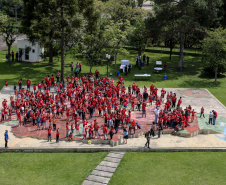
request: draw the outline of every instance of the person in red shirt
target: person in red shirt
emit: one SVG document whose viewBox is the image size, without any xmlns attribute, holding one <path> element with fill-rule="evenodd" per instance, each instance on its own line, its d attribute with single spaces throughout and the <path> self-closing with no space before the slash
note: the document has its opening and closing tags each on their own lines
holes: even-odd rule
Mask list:
<svg viewBox="0 0 226 185">
<path fill-rule="evenodd" d="M 114 131 L 113 126 L 110 127 L 110 133 L 109 131 L 110 137 L 111 141 L 114 134 L 113 129 Z"/>
<path fill-rule="evenodd" d="M 51 143 L 51 130 L 52 132 L 51 127 L 50 127 L 47 129 L 48 133 L 48 143 L 50 141 Z"/>
<path fill-rule="evenodd" d="M 95 124 L 94 122 L 94 126 L 95 138 L 97 138 L 97 133 L 99 136 L 100 139 L 101 137 L 101 136 L 99 132 L 99 126 L 97 121 Z M 94 121 L 95 121 L 95 120 L 94 119 Z"/>
<path fill-rule="evenodd" d="M 95 74 L 96 76 L 96 80 L 98 78 L 99 72 L 96 68 Z"/>
<path fill-rule="evenodd" d="M 68 137 L 68 141 L 73 141 L 73 133 L 72 135 L 71 131 Z"/>
<path fill-rule="evenodd" d="M 8 82 L 6 80 L 5 82 L 5 86 L 7 87 L 8 86 Z"/>
<path fill-rule="evenodd" d="M 59 128 L 57 128 L 56 133 L 56 143 L 59 143 L 59 138 L 60 132 Z"/>
<path fill-rule="evenodd" d="M 31 82 L 28 78 L 26 82 L 27 86 L 27 91 L 29 89 L 30 91 L 30 88 Z"/>
<path fill-rule="evenodd" d="M 68 121 L 66 124 L 66 138 L 68 138 L 69 128 Z"/>
<path fill-rule="evenodd" d="M 143 116 L 144 114 L 146 119 L 146 103 L 143 102 L 142 107 L 142 118 Z"/>
<path fill-rule="evenodd" d="M 201 109 L 200 118 L 203 116 L 205 118 L 204 112 L 204 108 L 202 107 Z"/>
<path fill-rule="evenodd" d="M 104 140 L 107 140 L 107 132 L 108 132 L 107 128 L 107 124 L 106 123 L 103 127 Z"/>
<path fill-rule="evenodd" d="M 50 78 L 51 84 L 53 87 L 54 83 L 54 78 L 53 73 L 51 77 Z"/>
</svg>

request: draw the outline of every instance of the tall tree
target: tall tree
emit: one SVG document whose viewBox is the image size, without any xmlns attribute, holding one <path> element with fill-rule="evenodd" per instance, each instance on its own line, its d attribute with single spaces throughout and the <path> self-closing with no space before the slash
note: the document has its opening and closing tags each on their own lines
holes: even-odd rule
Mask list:
<svg viewBox="0 0 226 185">
<path fill-rule="evenodd" d="M 214 0 L 216 1 L 208 0 L 184 0 L 180 1 L 172 0 L 154 0 L 155 4 L 157 7 L 155 10 L 156 16 L 160 15 L 164 15 L 166 20 L 170 19 L 175 21 L 178 26 L 178 28 L 177 29 L 180 35 L 180 53 L 178 67 L 181 68 L 183 67 L 183 58 L 185 42 L 185 35 L 192 30 L 200 29 L 204 29 L 213 26 L 213 22 L 217 23 L 218 22 L 219 22 L 217 14 L 218 14 L 219 10 L 219 8 L 222 4 L 222 0 Z"/>
<path fill-rule="evenodd" d="M 225 66 L 226 64 L 226 29 L 219 28 L 211 32 L 210 30 L 208 33 L 208 37 L 205 38 L 203 42 L 203 54 L 204 62 L 210 67 L 214 70 L 215 74 L 215 83 L 217 83 L 217 75 L 219 70 L 221 66 Z"/>
<path fill-rule="evenodd" d="M 84 1 L 76 0 L 66 0 L 68 1 L 62 0 L 24 0 L 25 4 L 25 8 L 26 12 L 25 11 L 26 18 L 23 23 L 24 27 L 30 28 L 27 31 L 32 39 L 36 39 L 37 38 L 41 38 L 49 36 L 49 41 L 56 40 L 56 42 L 60 44 L 61 62 L 61 79 L 63 82 L 64 78 L 65 56 L 67 52 L 67 48 L 73 47 L 76 41 L 71 39 L 77 39 L 75 32 L 83 25 L 82 23 L 84 18 L 87 19 L 88 25 L 87 23 L 87 28 L 93 27 L 88 23 L 92 22 L 92 15 L 93 9 L 94 3 L 93 5 L 93 0 L 82 0 Z M 35 30 L 35 34 L 31 33 Z M 50 41 L 48 45 L 51 45 Z M 40 25 L 40 29 L 38 29 Z"/>
<path fill-rule="evenodd" d="M 0 35 L 4 36 L 3 37 L 3 42 L 4 40 L 8 48 L 8 62 L 10 67 L 11 65 L 11 53 L 10 53 L 12 45 L 15 41 L 19 34 L 18 30 L 15 26 L 15 19 L 10 17 L 6 15 L 4 15 L 0 13 Z"/>
</svg>

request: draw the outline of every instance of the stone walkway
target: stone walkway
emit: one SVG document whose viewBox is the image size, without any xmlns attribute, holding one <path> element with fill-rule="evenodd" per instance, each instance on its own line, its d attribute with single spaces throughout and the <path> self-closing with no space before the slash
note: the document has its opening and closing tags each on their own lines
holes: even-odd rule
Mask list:
<svg viewBox="0 0 226 185">
<path fill-rule="evenodd" d="M 119 164 L 125 153 L 126 152 L 110 152 L 107 156 L 93 171 L 86 179 L 83 183 L 82 185 L 99 185 L 108 184 L 110 180 L 117 168 Z"/>
</svg>

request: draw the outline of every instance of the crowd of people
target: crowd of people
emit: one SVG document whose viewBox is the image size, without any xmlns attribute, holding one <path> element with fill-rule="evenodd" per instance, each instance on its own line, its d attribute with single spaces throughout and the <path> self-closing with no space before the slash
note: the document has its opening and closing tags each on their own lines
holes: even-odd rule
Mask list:
<svg viewBox="0 0 226 185">
<path fill-rule="evenodd" d="M 44 77 L 44 80 L 37 84 L 33 84 L 33 88 L 31 91 L 31 82 L 28 78 L 26 81 L 27 88 L 22 88 L 22 79 L 18 81 L 19 90 L 15 84 L 14 88 L 15 96 L 10 96 L 10 103 L 5 100 L 2 102 L 1 121 L 7 120 L 11 120 L 12 114 L 15 113 L 19 122 L 19 128 L 31 122 L 33 126 L 37 126 L 37 132 L 40 130 L 47 130 L 48 138 L 49 142 L 54 131 L 56 135 L 56 142 L 59 142 L 60 135 L 60 131 L 56 121 L 62 118 L 66 118 L 64 125 L 66 129 L 65 137 L 71 142 L 73 139 L 73 134 L 83 135 L 83 139 L 101 138 L 108 139 L 112 139 L 114 135 L 118 133 L 119 129 L 122 129 L 126 144 L 129 135 L 142 127 L 135 120 L 131 119 L 131 115 L 132 111 L 141 111 L 142 117 L 146 117 L 146 114 L 153 114 L 153 112 L 146 112 L 147 105 L 155 106 L 154 114 L 155 116 L 152 129 L 158 131 L 158 138 L 163 128 L 169 128 L 174 129 L 175 134 L 179 129 L 183 129 L 189 125 L 189 123 L 194 121 L 195 117 L 195 112 L 190 105 L 184 109 L 181 108 L 182 101 L 182 97 L 177 97 L 175 93 L 171 92 L 166 92 L 163 88 L 158 94 L 158 88 L 152 83 L 149 89 L 145 86 L 140 88 L 135 82 L 127 88 L 124 85 L 123 77 L 121 75 L 115 84 L 114 80 L 107 77 L 99 78 L 99 71 L 95 70 L 95 76 L 91 73 L 86 76 L 79 77 L 67 76 L 66 82 L 60 82 L 60 73 L 53 75 Z M 99 117 L 103 118 L 105 125 L 99 124 L 95 117 L 93 118 L 94 113 L 98 113 Z M 214 124 L 217 116 L 216 111 L 211 111 L 213 115 L 209 122 Z M 204 115 L 204 109 L 202 106 L 200 117 Z M 82 133 L 80 133 L 80 124 L 82 127 Z M 5 86 L 9 85 L 6 81 Z"/>
</svg>

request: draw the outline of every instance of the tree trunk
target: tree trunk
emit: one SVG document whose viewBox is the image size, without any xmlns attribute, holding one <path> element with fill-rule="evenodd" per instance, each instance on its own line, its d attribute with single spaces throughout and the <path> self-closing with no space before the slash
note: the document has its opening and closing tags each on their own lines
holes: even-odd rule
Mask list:
<svg viewBox="0 0 226 185">
<path fill-rule="evenodd" d="M 65 60 L 64 62 L 65 58 L 65 39 L 64 41 L 65 35 L 64 30 L 64 26 L 62 26 L 61 31 L 61 81 L 64 81 L 64 66 Z M 64 10 L 63 5 L 62 3 L 61 10 L 61 18 L 63 21 L 64 15 Z"/>
<path fill-rule="evenodd" d="M 53 46 L 52 39 L 53 35 L 52 31 L 50 31 L 49 40 L 49 65 L 53 65 Z"/>
<path fill-rule="evenodd" d="M 217 79 L 218 67 L 216 67 L 215 72 L 215 83 L 217 83 Z"/>
<path fill-rule="evenodd" d="M 115 75 L 117 75 L 116 63 L 117 59 L 117 54 L 115 54 Z"/>
<path fill-rule="evenodd" d="M 181 68 L 183 67 L 183 57 L 184 53 L 183 55 L 184 48 L 185 38 L 184 26 L 182 26 L 180 34 L 180 52 L 179 63 L 178 67 Z"/>
<path fill-rule="evenodd" d="M 10 51 L 11 47 L 12 46 L 8 45 L 8 62 L 10 67 L 11 65 L 11 60 L 10 62 L 11 58 Z"/>
<path fill-rule="evenodd" d="M 170 54 L 169 61 L 171 61 L 172 56 L 172 52 L 173 48 L 172 39 L 170 39 Z"/>
</svg>

